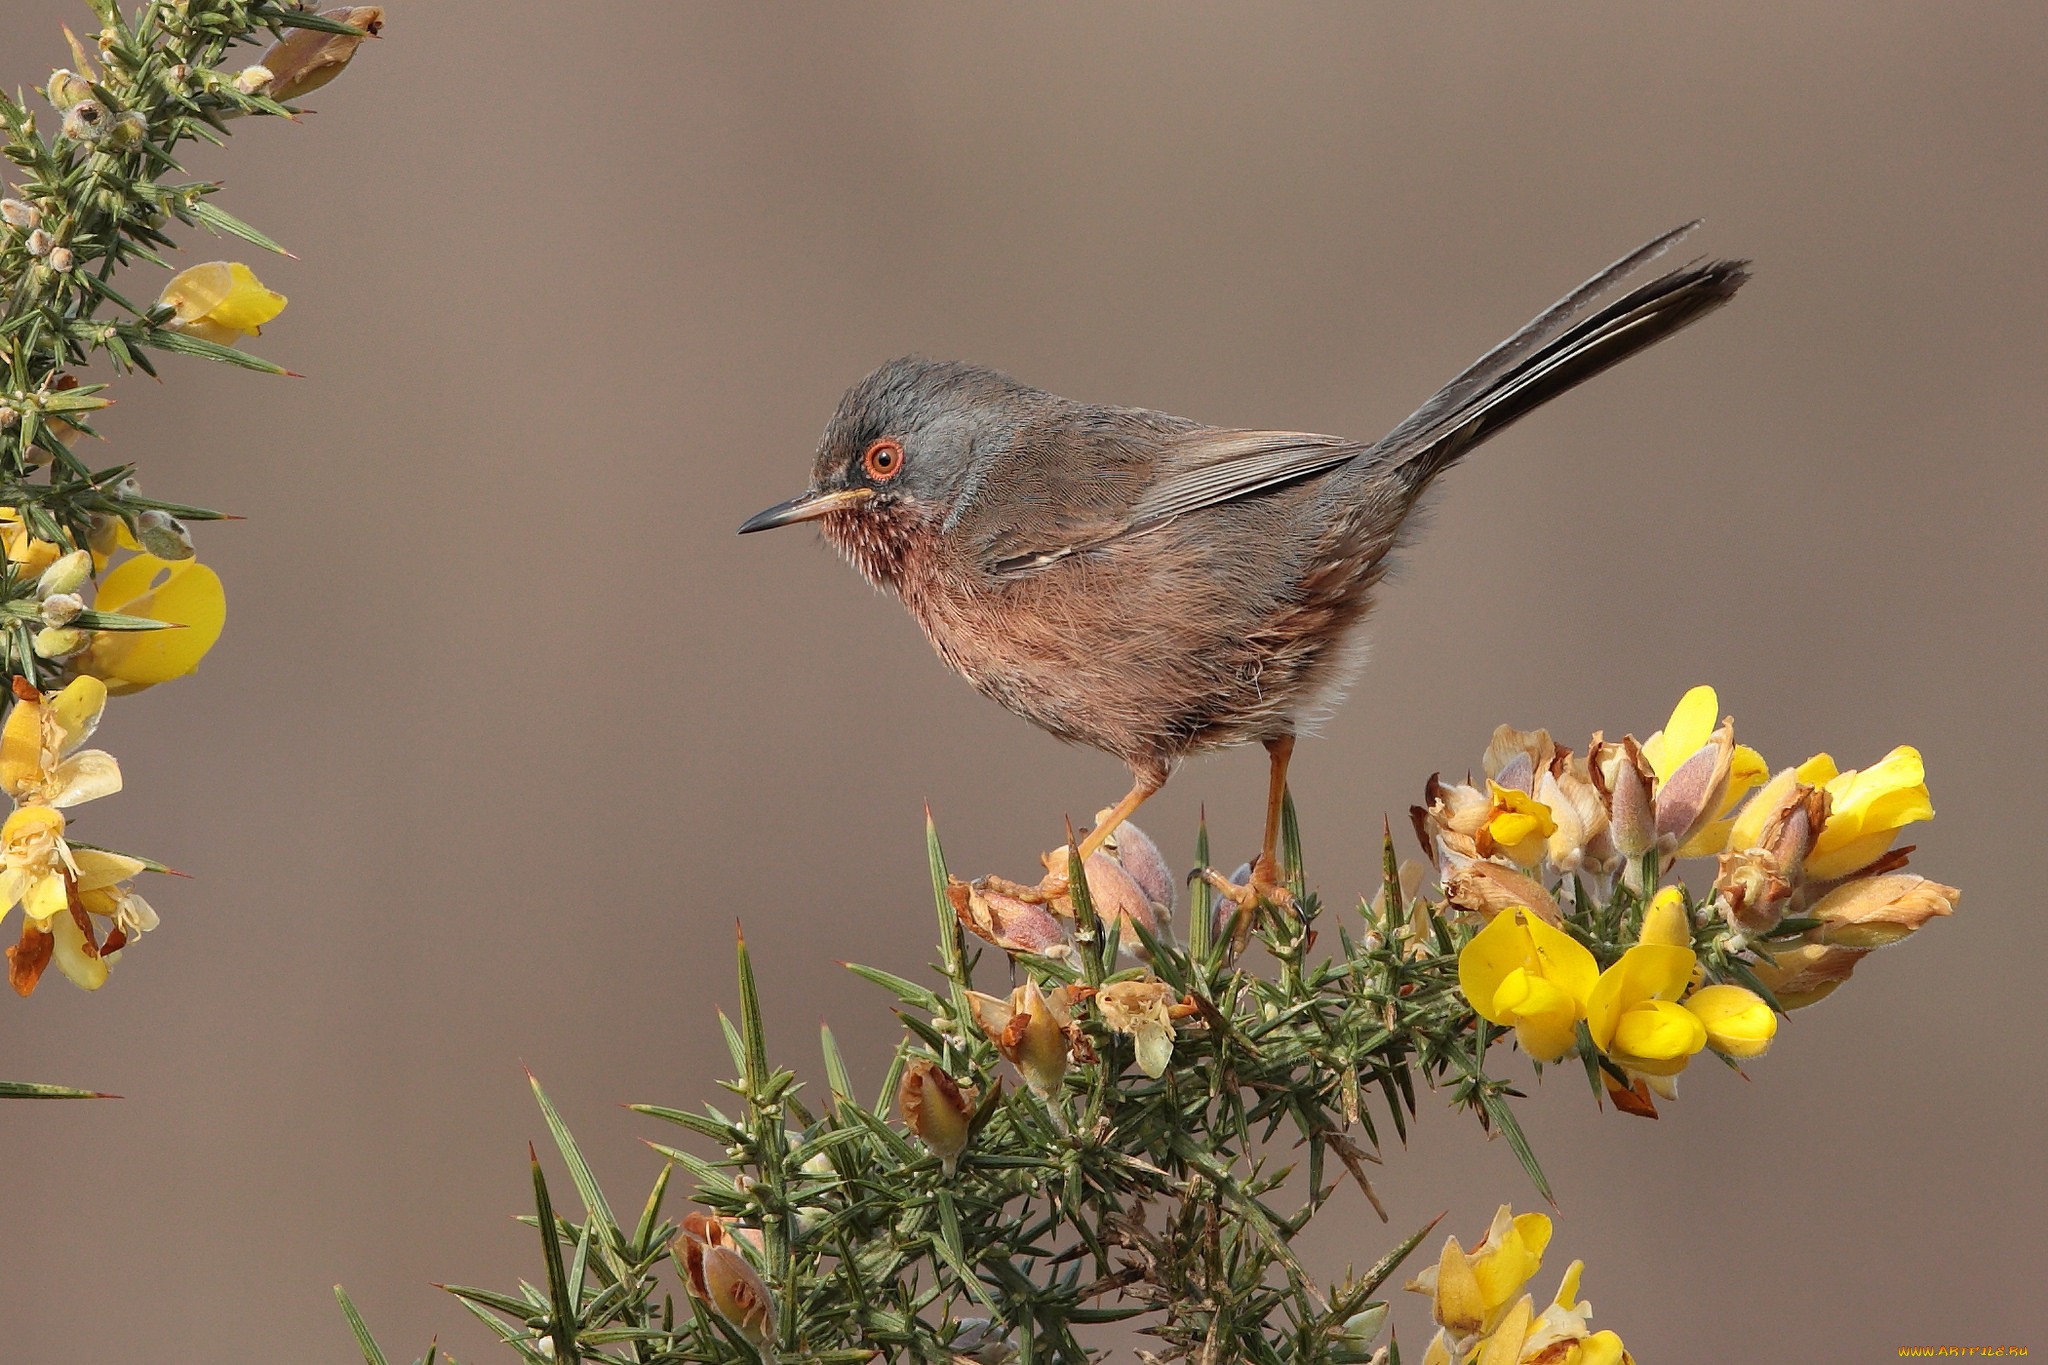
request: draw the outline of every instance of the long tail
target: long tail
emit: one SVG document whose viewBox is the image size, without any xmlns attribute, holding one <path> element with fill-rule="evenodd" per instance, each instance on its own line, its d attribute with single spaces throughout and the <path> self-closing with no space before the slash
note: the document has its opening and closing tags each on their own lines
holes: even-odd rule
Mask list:
<svg viewBox="0 0 2048 1365">
<path fill-rule="evenodd" d="M 1417 490 L 1464 453 L 1544 403 L 1687 326 L 1729 301 L 1749 276 L 1747 260 L 1716 260 L 1664 274 L 1576 323 L 1572 320 L 1596 299 L 1697 226 L 1697 220 L 1661 236 L 1596 275 L 1472 365 L 1374 446 L 1362 464 L 1380 474 L 1399 468 Z"/>
</svg>

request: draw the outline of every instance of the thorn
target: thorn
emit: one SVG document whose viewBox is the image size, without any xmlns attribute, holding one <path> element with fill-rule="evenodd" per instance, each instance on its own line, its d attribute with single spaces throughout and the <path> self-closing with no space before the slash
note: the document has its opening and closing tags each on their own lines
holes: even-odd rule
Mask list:
<svg viewBox="0 0 2048 1365">
<path fill-rule="evenodd" d="M 745 942 L 743 928 L 739 920 L 736 917 L 735 926 L 737 943 L 739 948 L 745 949 Z"/>
<path fill-rule="evenodd" d="M 282 377 L 299 378 L 306 378 L 306 375 L 296 372 L 286 370 L 282 372 Z"/>
</svg>

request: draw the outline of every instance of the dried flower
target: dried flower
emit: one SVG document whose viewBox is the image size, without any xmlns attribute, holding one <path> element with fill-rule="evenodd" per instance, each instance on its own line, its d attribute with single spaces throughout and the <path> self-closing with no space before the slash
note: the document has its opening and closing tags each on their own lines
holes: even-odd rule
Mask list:
<svg viewBox="0 0 2048 1365">
<path fill-rule="evenodd" d="M 947 896 L 961 924 L 982 938 L 1013 954 L 1026 953 L 1062 958 L 1073 951 L 1067 928 L 1045 905 L 953 878 L 949 880 Z"/>
<path fill-rule="evenodd" d="M 1780 1006 L 1788 1012 L 1818 1003 L 1849 978 L 1858 962 L 1874 950 L 1830 944 L 1797 943 L 1790 945 L 1771 945 L 1752 969 L 1758 979 L 1772 994 Z"/>
<path fill-rule="evenodd" d="M 670 1247 L 683 1270 L 686 1287 L 693 1296 L 708 1305 L 767 1358 L 774 1343 L 775 1306 L 771 1292 L 741 1251 L 725 1222 L 696 1211 L 684 1217 L 682 1227 Z"/>
<path fill-rule="evenodd" d="M 93 98 L 91 82 L 72 70 L 60 68 L 55 70 L 44 88 L 44 92 L 52 105 L 61 112 L 67 112 L 80 103 Z"/>
<path fill-rule="evenodd" d="M 1094 999 L 1104 1021 L 1113 1031 L 1133 1037 L 1138 1066 L 1151 1078 L 1163 1076 L 1171 1062 L 1174 1030 L 1171 1008 L 1174 996 L 1171 986 L 1156 980 L 1129 980 L 1102 986 Z"/>
<path fill-rule="evenodd" d="M 264 92 L 271 84 L 274 78 L 271 69 L 259 64 L 248 66 L 238 73 L 233 82 L 234 88 L 240 93 L 253 96 Z"/>
<path fill-rule="evenodd" d="M 1008 1001 L 977 992 L 968 993 L 975 1021 L 996 1045 L 1004 1057 L 1016 1066 L 1033 1092 L 1048 1100 L 1057 1094 L 1069 1065 L 1072 1024 L 1070 1007 L 1079 992 L 1073 987 L 1062 986 L 1043 993 L 1034 978 L 1027 977 L 1024 984 L 1014 989 Z"/>
<path fill-rule="evenodd" d="M 1920 929 L 1930 918 L 1951 915 L 1960 898 L 1960 890 L 1911 874 L 1898 873 L 1856 879 L 1841 884 L 1807 909 L 1807 915 L 1822 922 L 1812 933 L 1819 942 L 1856 948 L 1873 948 L 1891 945 Z"/>
<path fill-rule="evenodd" d="M 979 1096 L 975 1087 L 957 1082 L 930 1059 L 914 1058 L 907 1066 L 898 1090 L 898 1109 L 906 1125 L 940 1161 L 945 1175 L 954 1175 L 959 1157 L 965 1149 L 970 1135 L 971 1123 Z"/>
<path fill-rule="evenodd" d="M 365 41 L 364 37 L 299 29 L 293 30 L 265 53 L 261 65 L 274 75 L 269 93 L 273 99 L 286 103 L 320 88 L 339 76 L 352 60 L 358 47 Z M 322 17 L 340 21 L 374 36 L 381 32 L 385 13 L 381 6 L 349 6 L 322 11 Z"/>
<path fill-rule="evenodd" d="M 83 99 L 65 111 L 61 127 L 64 136 L 89 145 L 95 144 L 104 137 L 111 123 L 111 115 L 104 105 L 94 99 Z"/>
</svg>

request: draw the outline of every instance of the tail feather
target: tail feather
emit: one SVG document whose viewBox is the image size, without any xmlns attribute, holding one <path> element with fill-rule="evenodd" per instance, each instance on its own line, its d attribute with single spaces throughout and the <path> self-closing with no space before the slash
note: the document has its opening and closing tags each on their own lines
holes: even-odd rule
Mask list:
<svg viewBox="0 0 2048 1365">
<path fill-rule="evenodd" d="M 1469 450 L 1544 403 L 1678 331 L 1726 303 L 1749 278 L 1748 261 L 1716 260 L 1674 271 L 1649 282 L 1574 325 L 1565 326 L 1585 305 L 1693 227 L 1689 224 L 1650 243 L 1587 282 L 1470 367 L 1374 447 L 1363 464 L 1383 473 L 1399 467 L 1419 487 Z"/>
</svg>

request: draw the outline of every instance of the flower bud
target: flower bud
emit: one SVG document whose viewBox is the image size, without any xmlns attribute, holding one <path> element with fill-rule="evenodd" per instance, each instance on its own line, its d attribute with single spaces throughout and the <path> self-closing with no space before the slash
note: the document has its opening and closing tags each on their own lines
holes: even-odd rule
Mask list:
<svg viewBox="0 0 2048 1365">
<path fill-rule="evenodd" d="M 111 116 L 105 106 L 93 99 L 85 99 L 72 106 L 66 111 L 62 124 L 63 136 L 94 146 L 104 137 L 112 122 Z"/>
<path fill-rule="evenodd" d="M 40 616 L 46 626 L 61 627 L 69 625 L 84 609 L 83 598 L 71 593 L 56 593 L 44 597 L 41 604 Z"/>
<path fill-rule="evenodd" d="M 1654 804 L 1659 846 L 1670 852 L 1685 844 L 1694 833 L 1717 816 L 1729 784 L 1734 757 L 1733 725 L 1725 722 L 1714 731 L 1708 742 L 1687 756 L 1656 789 Z"/>
<path fill-rule="evenodd" d="M 92 569 L 92 555 L 89 551 L 79 550 L 62 555 L 45 570 L 38 581 L 36 590 L 38 595 L 46 599 L 54 595 L 75 594 L 89 580 Z"/>
<path fill-rule="evenodd" d="M 1610 828 L 1616 851 L 1625 858 L 1636 859 L 1646 853 L 1656 843 L 1656 821 L 1647 786 L 1638 767 L 1625 756 L 1616 768 L 1612 781 L 1609 816 Z"/>
<path fill-rule="evenodd" d="M 60 68 L 54 71 L 45 88 L 45 93 L 51 105 L 60 111 L 67 111 L 92 98 L 91 83 L 74 71 Z"/>
<path fill-rule="evenodd" d="M 258 64 L 244 68 L 234 79 L 233 86 L 241 94 L 253 96 L 262 93 L 270 86 L 274 78 L 272 72 L 265 66 Z"/>
<path fill-rule="evenodd" d="M 1693 944 L 1691 925 L 1684 908 L 1683 893 L 1676 887 L 1665 887 L 1658 891 L 1646 913 L 1639 937 L 1639 943 L 1691 949 Z"/>
<path fill-rule="evenodd" d="M 70 271 L 75 263 L 73 251 L 66 247 L 56 247 L 51 250 L 45 263 L 51 270 L 61 273 Z"/>
<path fill-rule="evenodd" d="M 949 1177 L 956 1173 L 958 1158 L 967 1146 L 978 1091 L 972 1086 L 963 1086 L 927 1058 L 915 1058 L 908 1064 L 898 1091 L 898 1110 L 907 1126 L 941 1162 L 943 1172 Z"/>
<path fill-rule="evenodd" d="M 1738 1059 L 1760 1056 L 1767 1050 L 1777 1028 L 1777 1017 L 1760 997 L 1743 987 L 1726 984 L 1716 984 L 1701 988 L 1684 1001 L 1685 1008 L 1699 1018 L 1706 1029 L 1708 1046 L 1721 1054 Z"/>
<path fill-rule="evenodd" d="M 1087 858 L 1084 869 L 1091 901 L 1103 926 L 1118 925 L 1120 953 L 1142 960 L 1149 960 L 1149 955 L 1137 933 L 1128 926 L 1131 921 L 1139 924 L 1156 939 L 1163 937 L 1166 931 L 1154 913 L 1152 903 L 1134 879 L 1112 858 L 1099 852 Z"/>
<path fill-rule="evenodd" d="M 947 1344 L 952 1360 L 972 1362 L 976 1365 L 1008 1365 L 1018 1359 L 1019 1353 L 1012 1333 L 1000 1329 L 989 1319 L 974 1318 L 959 1320 L 958 1330 Z"/>
<path fill-rule="evenodd" d="M 1887 946 L 1919 930 L 1930 918 L 1951 915 L 1960 897 L 1959 890 L 1913 874 L 1897 873 L 1857 879 L 1838 886 L 1805 912 L 1822 923 L 1814 933 L 1822 943 L 1864 949 Z"/>
<path fill-rule="evenodd" d="M 61 661 L 84 650 L 92 641 L 92 632 L 68 627 L 49 627 L 37 632 L 33 640 L 33 647 L 36 654 L 51 661 Z"/>
<path fill-rule="evenodd" d="M 0 200 L 0 220 L 21 231 L 32 231 L 40 226 L 42 216 L 40 210 L 33 205 L 19 200 L 9 198 Z"/>
<path fill-rule="evenodd" d="M 1117 862 L 1136 884 L 1154 908 L 1156 919 L 1170 925 L 1177 902 L 1178 883 L 1155 842 L 1136 825 L 1125 821 L 1105 847 L 1113 850 Z"/>
<path fill-rule="evenodd" d="M 270 97 L 285 103 L 318 89 L 335 79 L 351 62 L 364 37 L 295 29 L 264 54 L 263 64 L 274 76 Z M 376 37 L 382 30 L 384 12 L 382 6 L 351 6 L 322 11 L 322 17 L 340 21 Z"/>
<path fill-rule="evenodd" d="M 192 558 L 196 551 L 187 528 L 178 519 L 158 509 L 147 509 L 136 516 L 135 537 L 144 550 L 160 559 L 176 561 Z"/>
<path fill-rule="evenodd" d="M 148 129 L 147 121 L 140 113 L 127 110 L 116 117 L 107 135 L 107 142 L 117 150 L 127 150 L 140 146 L 146 137 Z"/>
<path fill-rule="evenodd" d="M 25 243 L 25 248 L 30 256 L 40 258 L 47 256 L 55 245 L 55 240 L 45 231 L 39 228 L 30 233 Z"/>
<path fill-rule="evenodd" d="M 1390 1311 L 1390 1306 L 1385 1303 L 1374 1303 L 1345 1320 L 1339 1331 L 1339 1337 L 1343 1345 L 1354 1351 L 1367 1349 L 1383 1328 Z"/>
</svg>

